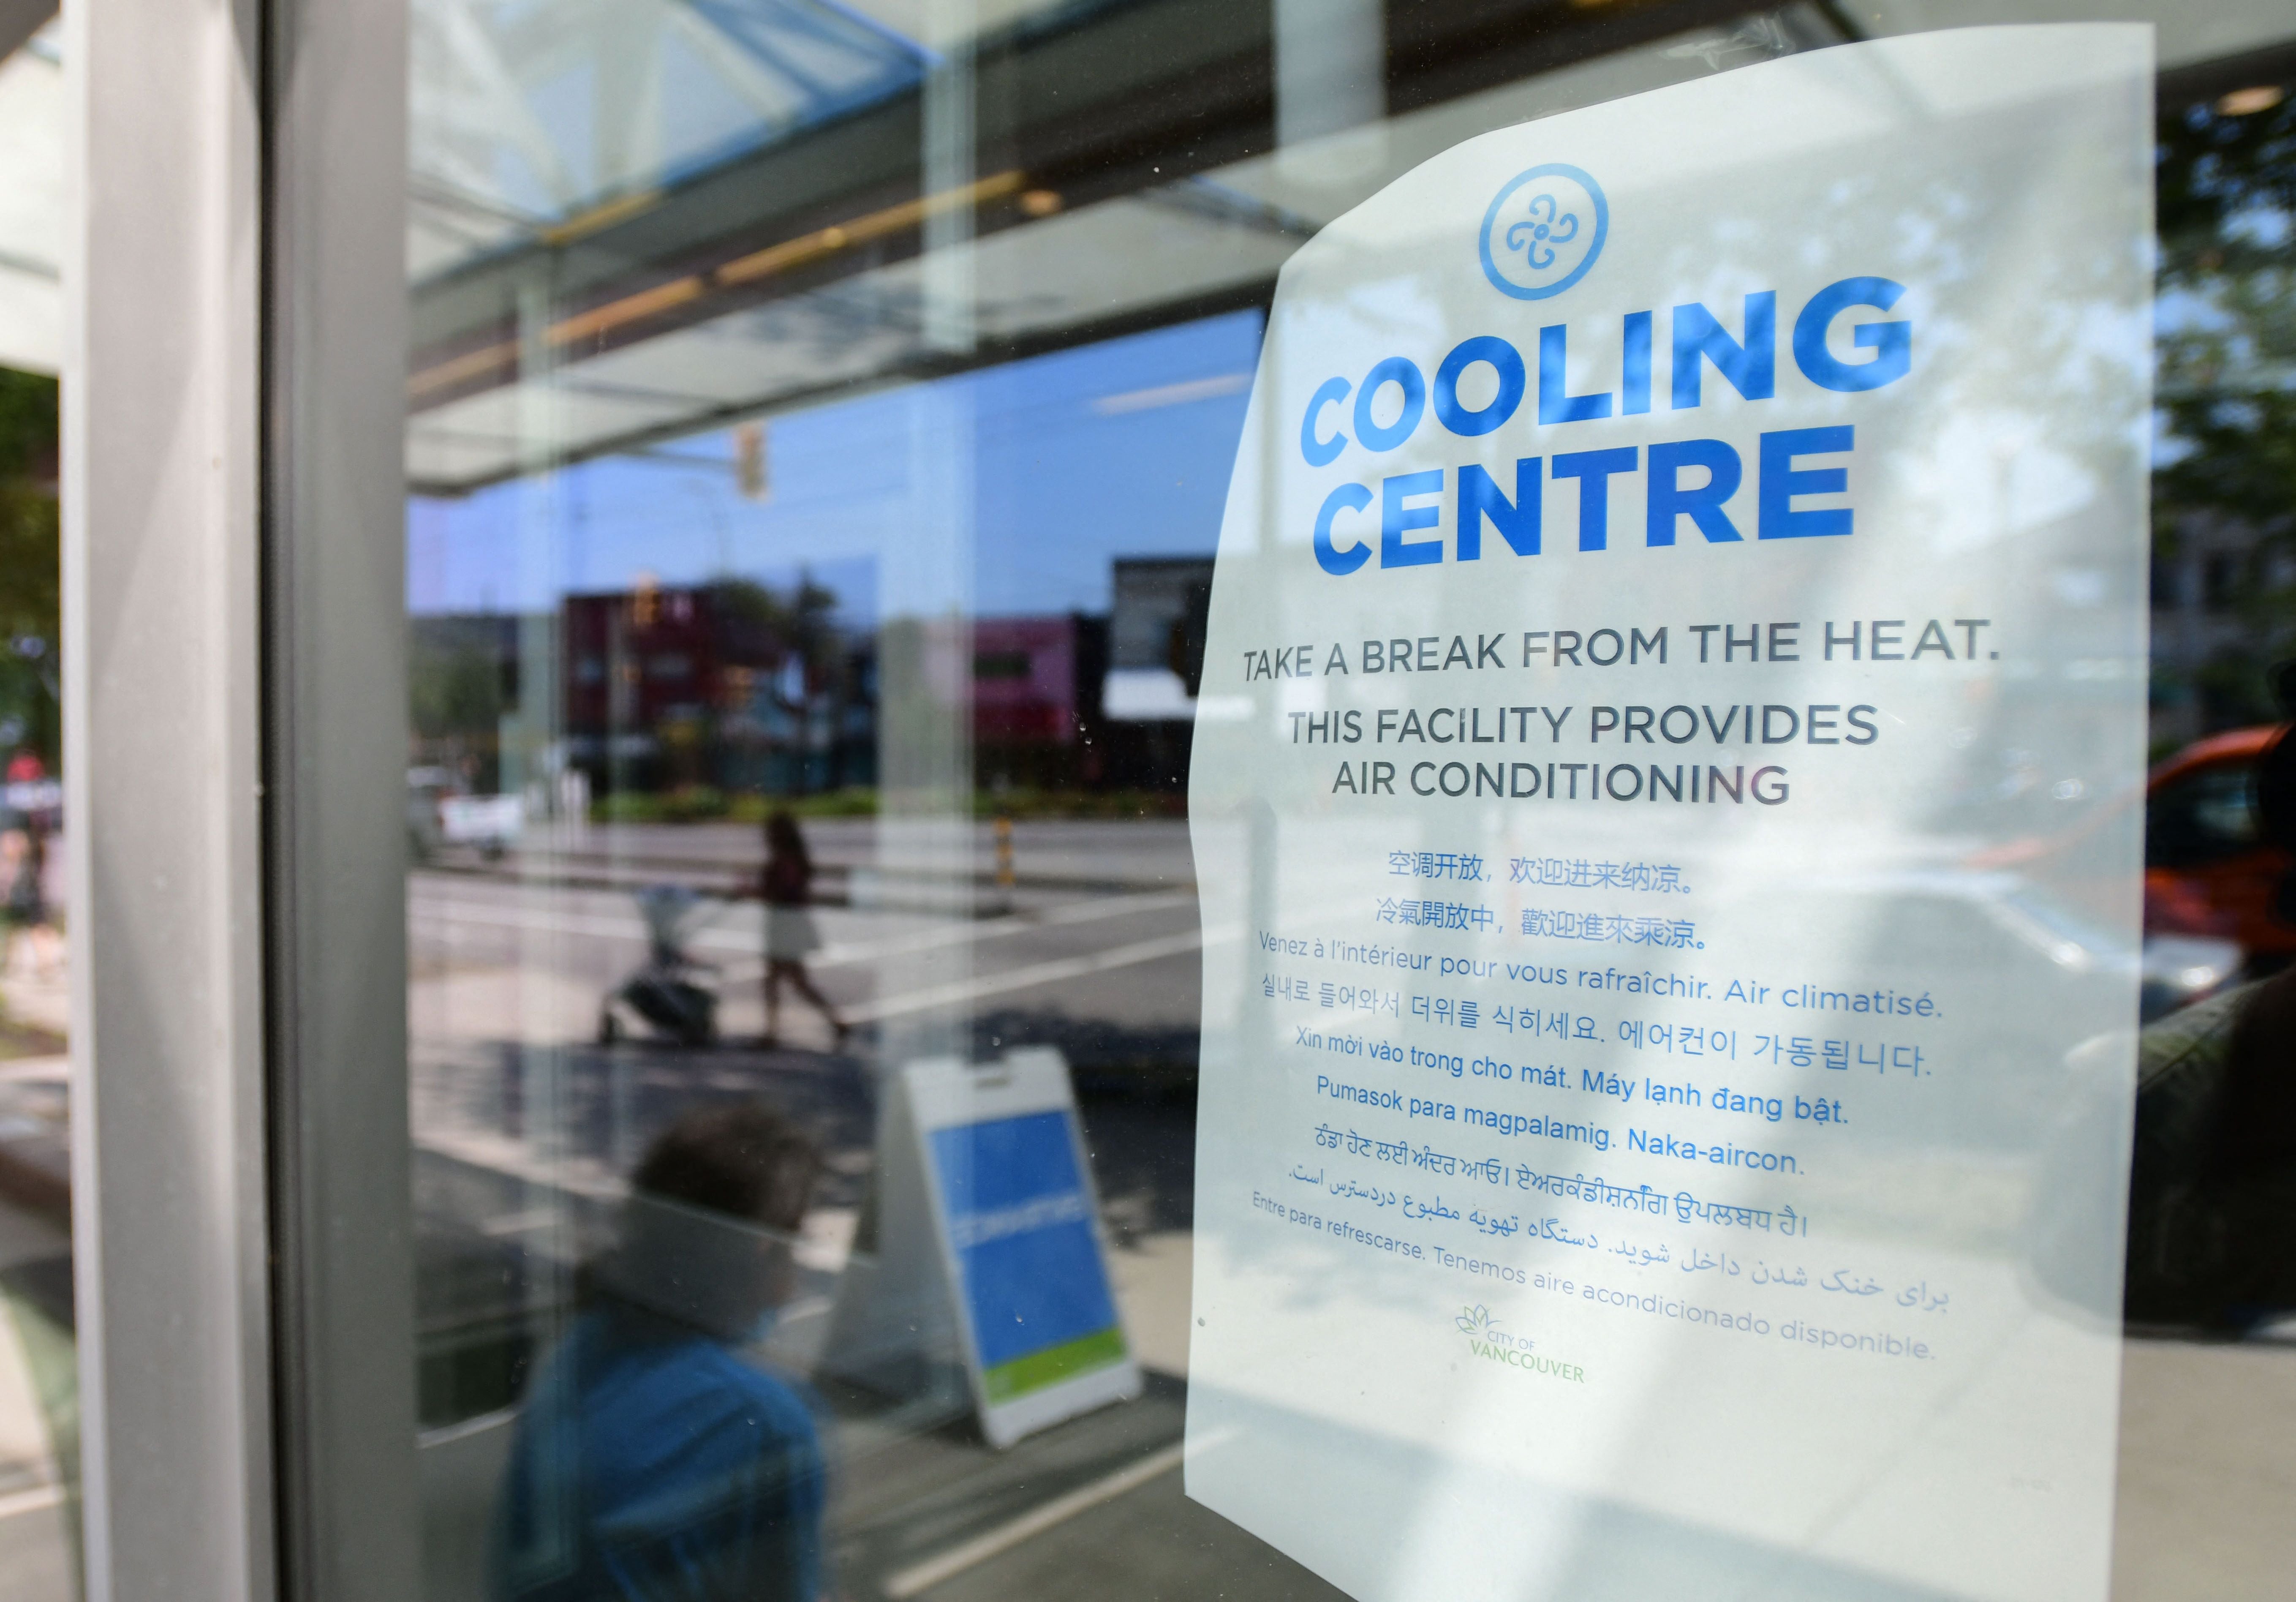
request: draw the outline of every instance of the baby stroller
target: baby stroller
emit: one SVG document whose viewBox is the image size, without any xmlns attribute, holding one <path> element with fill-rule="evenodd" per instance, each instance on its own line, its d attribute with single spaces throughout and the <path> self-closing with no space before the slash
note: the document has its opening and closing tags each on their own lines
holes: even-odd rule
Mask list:
<svg viewBox="0 0 2296 1602">
<path fill-rule="evenodd" d="M 635 896 L 648 929 L 650 949 L 646 962 L 608 995 L 601 1007 L 598 1043 L 609 1046 L 624 1037 L 622 1008 L 635 1015 L 659 1035 L 687 1047 L 707 1047 L 718 1039 L 717 1010 L 718 996 L 703 980 L 715 973 L 714 965 L 689 956 L 684 946 L 698 922 L 699 896 L 683 885 L 656 884 L 640 889 Z"/>
</svg>

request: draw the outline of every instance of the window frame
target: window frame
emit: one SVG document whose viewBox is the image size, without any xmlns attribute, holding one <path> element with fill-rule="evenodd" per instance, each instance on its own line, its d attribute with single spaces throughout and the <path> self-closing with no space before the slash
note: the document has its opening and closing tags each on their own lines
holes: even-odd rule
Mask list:
<svg viewBox="0 0 2296 1602">
<path fill-rule="evenodd" d="M 73 1236 L 83 1440 L 83 1568 L 87 1598 L 414 1598 L 421 1588 L 405 1089 L 403 470 L 406 9 L 402 0 L 234 0 L 193 7 L 73 0 L 63 8 L 70 177 L 62 463 L 67 846 L 71 875 Z"/>
</svg>

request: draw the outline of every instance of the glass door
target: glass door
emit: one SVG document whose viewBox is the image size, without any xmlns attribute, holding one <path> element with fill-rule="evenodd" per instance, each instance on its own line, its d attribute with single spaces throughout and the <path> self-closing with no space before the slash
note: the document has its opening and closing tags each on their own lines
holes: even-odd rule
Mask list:
<svg viewBox="0 0 2296 1602">
<path fill-rule="evenodd" d="M 1736 1595 L 2268 1596 L 2287 1567 L 2289 1163 L 2277 661 L 2284 648 L 2291 22 L 2277 6 L 2156 9 L 2124 28 L 2082 6 L 1213 4 L 1192 0 L 412 0 L 406 109 L 405 1006 L 424 1596 L 1648 1596 L 1707 1573 Z"/>
</svg>

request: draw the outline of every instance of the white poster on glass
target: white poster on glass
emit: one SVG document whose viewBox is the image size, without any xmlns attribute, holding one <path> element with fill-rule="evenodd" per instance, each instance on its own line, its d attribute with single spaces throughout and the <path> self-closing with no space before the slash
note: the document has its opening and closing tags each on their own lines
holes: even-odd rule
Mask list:
<svg viewBox="0 0 2296 1602">
<path fill-rule="evenodd" d="M 1207 937 L 1187 1491 L 1367 1602 L 1623 1597 L 2103 1598 L 2110 1549 L 2145 731 L 2152 76 L 2144 28 L 1981 29 L 1841 46 L 1493 132 L 1427 161 L 1325 229 L 1283 271 L 1221 532 L 1201 705 L 1190 802 Z"/>
</svg>

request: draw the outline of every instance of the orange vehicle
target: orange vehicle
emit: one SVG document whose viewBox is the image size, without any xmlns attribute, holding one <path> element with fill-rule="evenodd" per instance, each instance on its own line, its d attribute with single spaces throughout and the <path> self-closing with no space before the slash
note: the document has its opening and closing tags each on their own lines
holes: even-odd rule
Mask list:
<svg viewBox="0 0 2296 1602">
<path fill-rule="evenodd" d="M 2296 859 L 2264 836 L 2257 798 L 2258 761 L 2284 725 L 2236 729 L 2200 740 L 2155 767 L 2148 781 L 2144 844 L 2144 925 L 2147 933 L 2210 935 L 2235 941 L 2245 951 L 2251 965 L 2276 966 L 2296 957 L 2296 919 L 2283 916 L 2283 908 L 2296 913 L 2296 898 L 2284 898 L 2284 884 Z"/>
</svg>

